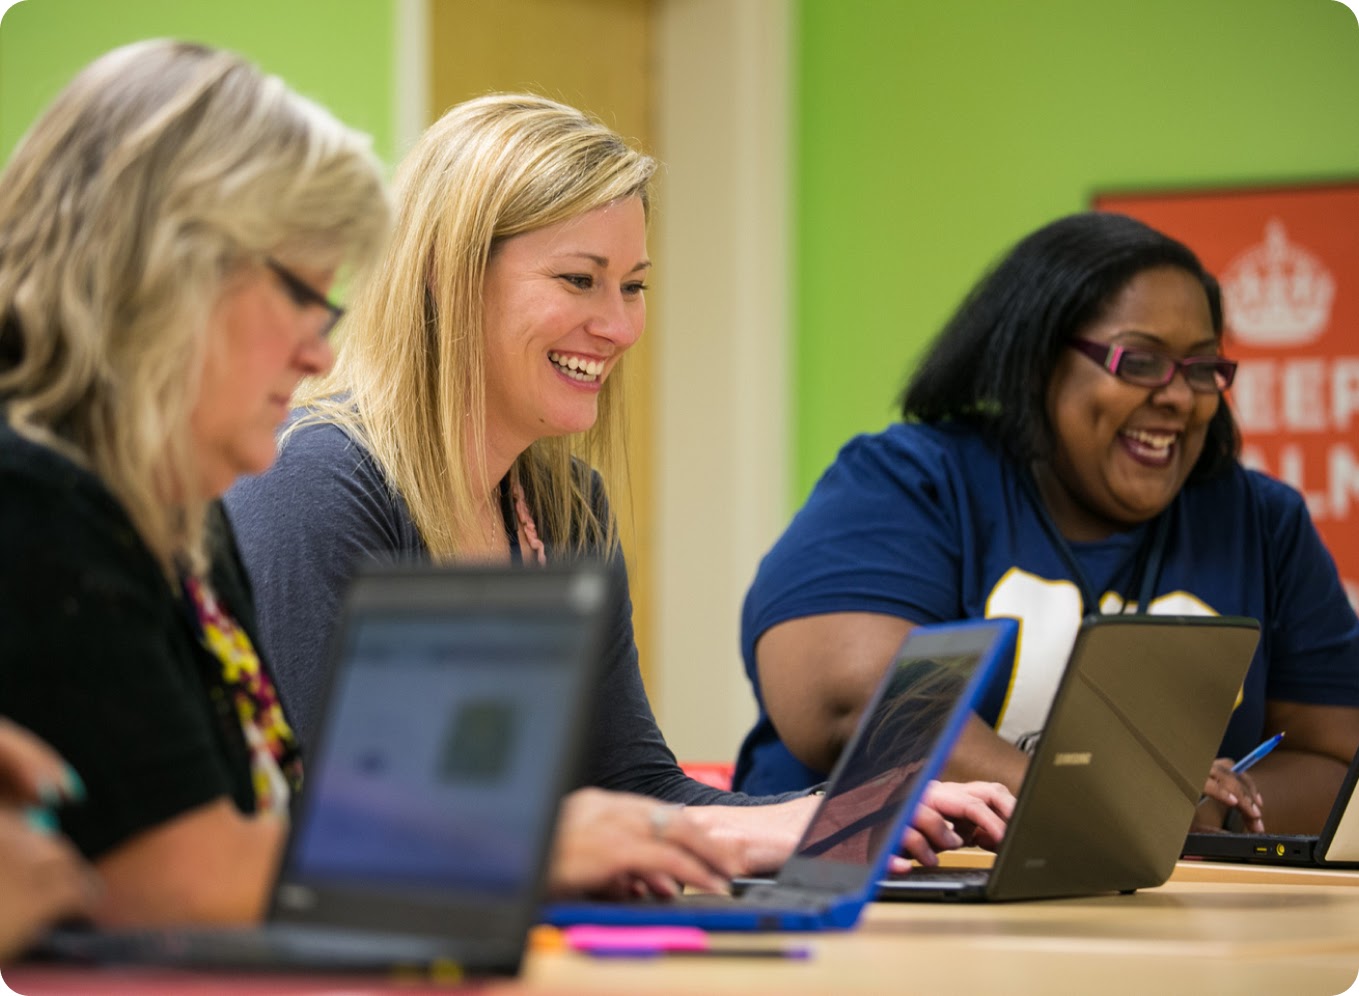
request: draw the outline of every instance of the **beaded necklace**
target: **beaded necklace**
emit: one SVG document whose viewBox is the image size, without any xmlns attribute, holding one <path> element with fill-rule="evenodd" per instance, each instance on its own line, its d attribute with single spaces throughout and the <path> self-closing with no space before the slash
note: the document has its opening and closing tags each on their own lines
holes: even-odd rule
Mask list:
<svg viewBox="0 0 1359 996">
<path fill-rule="evenodd" d="M 509 541 L 512 562 L 521 565 L 524 561 L 519 540 L 521 530 L 538 566 L 544 566 L 547 562 L 544 543 L 540 538 L 523 489 L 519 482 L 508 484 L 504 480 L 498 488 L 503 522 Z"/>
</svg>

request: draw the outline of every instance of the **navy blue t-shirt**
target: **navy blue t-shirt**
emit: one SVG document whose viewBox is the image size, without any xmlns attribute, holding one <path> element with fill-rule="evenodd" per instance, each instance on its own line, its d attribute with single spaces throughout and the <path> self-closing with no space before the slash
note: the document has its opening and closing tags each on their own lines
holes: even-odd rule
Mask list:
<svg viewBox="0 0 1359 996">
<path fill-rule="evenodd" d="M 1018 466 L 974 431 L 964 426 L 897 424 L 878 434 L 850 440 L 763 562 L 746 599 L 742 621 L 742 652 L 761 712 L 737 757 L 736 788 L 755 793 L 788 790 L 821 782 L 826 776 L 803 765 L 785 748 L 765 713 L 755 661 L 755 645 L 766 629 L 792 619 L 835 612 L 874 612 L 922 623 L 1006 615 L 1022 620 L 1014 670 L 997 674 L 979 710 L 1007 741 L 1020 743 L 1041 730 L 1084 611 L 1079 587 L 1050 536 Z M 1296 491 L 1259 473 L 1236 466 L 1220 478 L 1186 486 L 1165 513 L 1169 518 L 1163 566 L 1149 608 L 1150 613 L 1240 615 L 1261 621 L 1261 640 L 1221 748 L 1221 756 L 1240 757 L 1261 741 L 1267 700 L 1359 706 L 1359 622 L 1339 581 L 1336 569 Z M 1138 598 L 1132 584 L 1139 552 L 1150 526 L 1144 525 L 1097 542 L 1069 544 L 1106 613 Z"/>
</svg>

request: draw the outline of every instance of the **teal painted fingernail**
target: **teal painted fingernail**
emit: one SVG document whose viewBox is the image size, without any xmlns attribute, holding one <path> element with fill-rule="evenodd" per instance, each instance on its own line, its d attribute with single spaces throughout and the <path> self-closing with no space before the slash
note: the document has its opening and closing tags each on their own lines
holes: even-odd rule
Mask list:
<svg viewBox="0 0 1359 996">
<path fill-rule="evenodd" d="M 37 796 L 43 807 L 54 808 L 62 803 L 64 795 L 64 791 L 62 786 L 44 779 L 38 786 Z"/>
<path fill-rule="evenodd" d="M 66 796 L 69 800 L 78 802 L 84 800 L 87 792 L 85 784 L 74 768 L 67 764 L 65 768 L 65 790 Z"/>
<path fill-rule="evenodd" d="M 55 835 L 59 828 L 57 819 L 53 812 L 46 807 L 32 806 L 26 808 L 24 812 L 25 819 L 29 826 L 36 831 L 48 835 Z"/>
</svg>

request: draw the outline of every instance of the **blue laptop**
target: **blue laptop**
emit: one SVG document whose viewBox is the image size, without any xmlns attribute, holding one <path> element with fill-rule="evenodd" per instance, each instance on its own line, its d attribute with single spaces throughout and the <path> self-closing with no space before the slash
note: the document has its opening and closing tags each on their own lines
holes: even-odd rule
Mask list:
<svg viewBox="0 0 1359 996">
<path fill-rule="evenodd" d="M 543 919 L 552 924 L 682 925 L 729 931 L 804 931 L 846 929 L 856 924 L 898 844 L 929 780 L 936 776 L 994 669 L 1013 656 L 1018 624 L 1007 618 L 917 627 L 910 632 L 867 707 L 851 744 L 843 753 L 826 786 L 825 795 L 796 850 L 772 882 L 747 888 L 741 895 L 685 894 L 675 898 L 558 903 L 545 908 Z"/>
</svg>

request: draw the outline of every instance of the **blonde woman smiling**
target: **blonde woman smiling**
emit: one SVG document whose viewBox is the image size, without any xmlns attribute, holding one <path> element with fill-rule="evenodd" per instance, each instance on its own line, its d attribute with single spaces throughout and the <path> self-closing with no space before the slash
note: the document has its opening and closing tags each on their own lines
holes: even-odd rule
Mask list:
<svg viewBox="0 0 1359 996">
<path fill-rule="evenodd" d="M 375 278 L 361 291 L 345 324 L 335 372 L 310 389 L 269 474 L 238 484 L 226 499 L 258 594 L 265 641 L 305 735 L 313 723 L 320 693 L 324 650 L 344 591 L 359 563 L 368 557 L 542 562 L 563 557 L 618 557 L 618 541 L 604 486 L 623 462 L 618 370 L 646 325 L 645 291 L 651 268 L 645 236 L 655 162 L 576 109 L 527 95 L 493 95 L 458 105 L 425 134 L 398 171 L 396 234 Z M 774 868 L 790 853 L 814 802 L 796 795 L 762 801 L 711 789 L 684 776 L 657 727 L 640 681 L 629 602 L 614 622 L 584 782 L 689 807 L 668 820 L 669 834 L 700 827 L 735 850 L 735 864 L 698 856 L 714 876 Z M 930 800 L 962 824 L 982 826 L 984 840 L 999 839 L 1011 797 L 999 786 L 936 787 Z M 926 859 L 961 839 L 939 811 L 925 807 L 907 844 Z"/>
</svg>

